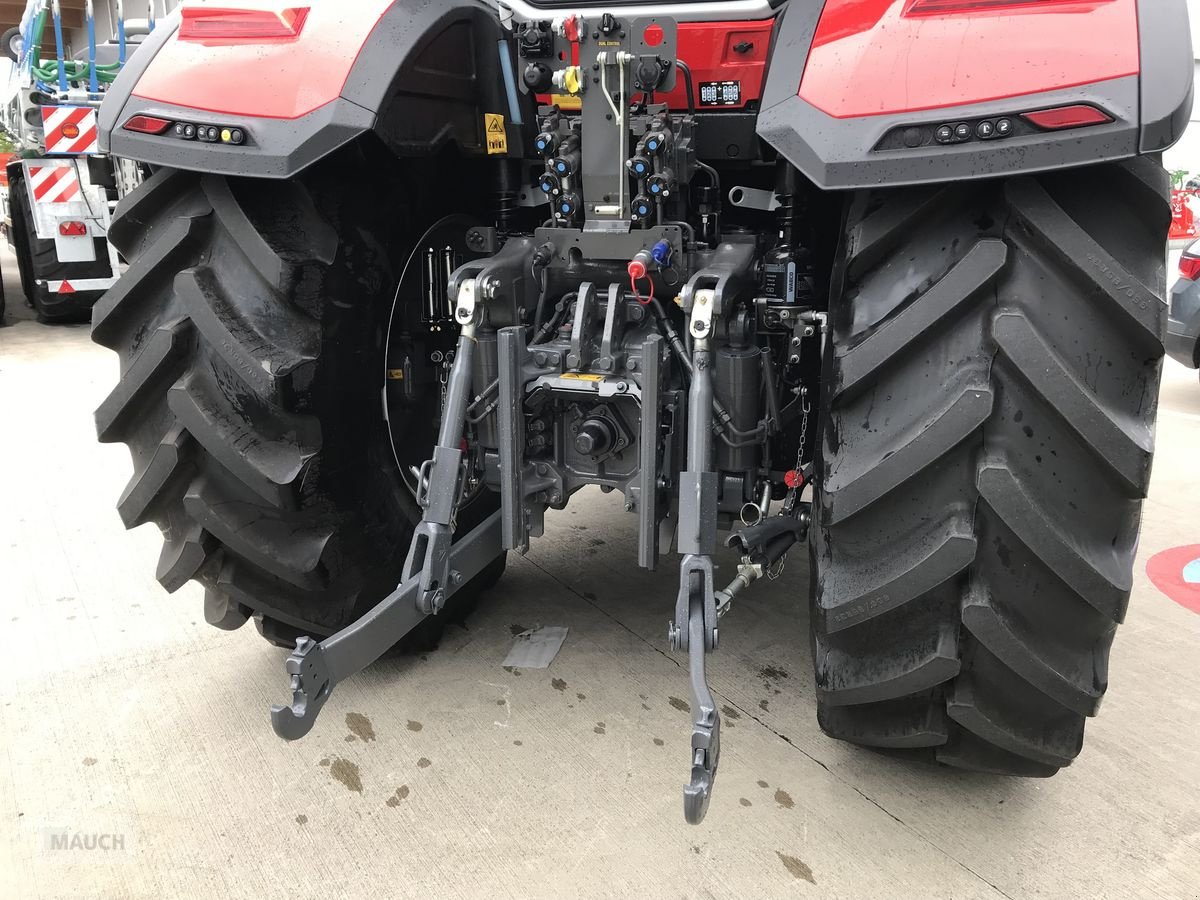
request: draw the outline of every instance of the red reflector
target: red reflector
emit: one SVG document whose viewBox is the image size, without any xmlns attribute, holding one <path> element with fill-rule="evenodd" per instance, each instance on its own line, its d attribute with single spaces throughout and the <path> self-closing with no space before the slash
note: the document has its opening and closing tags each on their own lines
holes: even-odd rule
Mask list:
<svg viewBox="0 0 1200 900">
<path fill-rule="evenodd" d="M 76 290 L 69 282 L 65 280 L 61 282 L 58 293 L 65 294 L 74 293 Z"/>
<path fill-rule="evenodd" d="M 1113 122 L 1113 118 L 1098 108 L 1088 105 L 1081 104 L 1024 113 L 1023 118 L 1044 130 L 1056 130 L 1097 125 Z"/>
<path fill-rule="evenodd" d="M 643 36 L 644 43 L 648 46 L 652 47 L 656 47 L 660 45 L 664 39 L 665 35 L 663 28 L 657 24 L 651 24 L 645 30 Z"/>
<path fill-rule="evenodd" d="M 1200 277 L 1200 257 L 1184 255 L 1180 261 L 1179 268 L 1181 276 L 1185 279 L 1193 281 Z"/>
<path fill-rule="evenodd" d="M 178 34 L 179 40 L 192 41 L 219 40 L 285 40 L 297 38 L 309 13 L 309 7 L 295 7 L 278 10 L 263 10 L 194 6 L 184 6 L 181 12 L 182 18 Z"/>
<path fill-rule="evenodd" d="M 63 236 L 82 236 L 87 234 L 87 228 L 85 223 L 81 221 L 64 221 L 59 224 L 59 233 Z"/>
<path fill-rule="evenodd" d="M 802 473 L 797 470 L 790 470 L 785 473 L 784 478 L 785 485 L 790 489 L 802 488 L 804 484 L 804 478 Z"/>
<path fill-rule="evenodd" d="M 135 115 L 126 121 L 122 127 L 126 130 L 135 132 L 155 135 L 160 134 L 168 128 L 171 121 L 155 117 L 142 115 Z"/>
</svg>

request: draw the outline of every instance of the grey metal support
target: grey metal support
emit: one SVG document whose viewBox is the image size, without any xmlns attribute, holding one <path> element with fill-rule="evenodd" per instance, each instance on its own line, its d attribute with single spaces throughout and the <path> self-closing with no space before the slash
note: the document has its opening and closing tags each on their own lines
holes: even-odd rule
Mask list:
<svg viewBox="0 0 1200 900">
<path fill-rule="evenodd" d="M 718 480 L 717 473 L 711 470 L 713 457 L 712 415 L 714 391 L 713 380 L 713 355 L 706 340 L 697 340 L 693 356 L 693 371 L 688 404 L 688 467 L 681 475 L 679 502 L 681 526 L 678 539 L 679 553 L 710 555 L 715 551 L 717 539 L 717 506 Z"/>
<path fill-rule="evenodd" d="M 720 718 L 706 681 L 705 654 L 717 649 L 717 617 L 712 553 L 716 550 L 716 519 L 718 496 L 718 477 L 713 466 L 713 356 L 710 342 L 713 299 L 711 291 L 696 291 L 689 328 L 693 337 L 692 378 L 688 401 L 688 468 L 680 478 L 680 519 L 679 550 L 683 555 L 674 621 L 668 630 L 672 647 L 688 651 L 693 714 L 691 776 L 684 790 L 685 819 L 695 825 L 703 819 L 708 807 L 719 760 Z"/>
<path fill-rule="evenodd" d="M 662 396 L 661 372 L 662 364 L 662 337 L 652 333 L 643 340 L 641 355 L 641 415 L 639 439 L 638 511 L 639 527 L 638 562 L 641 567 L 651 570 L 656 568 L 659 550 L 658 539 L 658 481 L 659 473 L 658 458 Z"/>
<path fill-rule="evenodd" d="M 498 333 L 499 388 L 497 413 L 499 437 L 501 511 L 503 526 L 503 547 L 525 554 L 529 546 L 528 524 L 525 512 L 525 495 L 523 477 L 525 439 L 523 408 L 524 381 L 522 373 L 526 352 L 525 335 L 523 327 L 508 327 Z"/>
<path fill-rule="evenodd" d="M 623 299 L 624 285 L 614 282 L 609 285 L 607 296 L 607 303 L 601 338 L 600 354 L 596 367 L 601 371 L 613 373 L 619 366 L 624 352 L 621 348 L 621 341 L 625 320 L 625 303 Z"/>
<path fill-rule="evenodd" d="M 421 613 L 436 613 L 443 607 L 448 586 L 453 517 L 458 497 L 463 455 L 461 447 L 470 395 L 476 330 L 483 317 L 482 306 L 476 303 L 477 278 L 470 278 L 460 282 L 454 317 L 461 327 L 455 359 L 447 382 L 446 399 L 438 439 L 431 458 L 422 468 L 419 484 L 423 486 L 416 499 L 423 508 L 422 521 L 416 525 L 402 572 L 404 581 L 419 577 L 420 587 L 415 601 Z"/>
<path fill-rule="evenodd" d="M 310 731 L 320 711 L 336 685 L 366 668 L 426 618 L 416 603 L 421 587 L 419 575 L 406 579 L 390 594 L 357 621 L 319 643 L 308 637 L 298 639 L 294 650 L 285 663 L 293 696 L 290 705 L 273 705 L 271 711 L 272 726 L 277 735 L 288 740 L 296 740 Z M 453 545 L 449 553 L 450 573 L 445 593 L 449 596 L 477 575 L 501 553 L 501 513 L 496 512 Z"/>
<path fill-rule="evenodd" d="M 579 371 L 589 368 L 594 355 L 592 336 L 595 326 L 596 286 L 591 282 L 583 282 L 579 286 L 567 360 L 568 369 Z"/>
<path fill-rule="evenodd" d="M 475 349 L 475 329 L 471 324 L 464 327 L 458 339 L 455 360 L 448 379 L 447 386 L 446 404 L 439 430 L 438 446 L 459 449 L 464 434 L 466 409 L 470 399 L 473 357 Z"/>
</svg>

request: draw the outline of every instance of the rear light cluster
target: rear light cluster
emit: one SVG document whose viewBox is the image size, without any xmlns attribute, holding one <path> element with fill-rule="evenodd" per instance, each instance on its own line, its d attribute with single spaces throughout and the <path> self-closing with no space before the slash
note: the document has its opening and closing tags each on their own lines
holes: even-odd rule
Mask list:
<svg viewBox="0 0 1200 900">
<path fill-rule="evenodd" d="M 74 237 L 85 236 L 87 232 L 86 224 L 82 221 L 63 221 L 59 223 L 58 230 L 60 235 L 66 237 Z"/>
<path fill-rule="evenodd" d="M 878 151 L 919 148 L 931 145 L 951 145 L 1016 137 L 1035 136 L 1042 133 L 1102 125 L 1114 122 L 1114 117 L 1098 107 L 1090 104 L 1073 104 L 1053 108 L 1029 111 L 1006 116 L 959 120 L 929 125 L 900 126 L 890 130 L 874 148 Z"/>
<path fill-rule="evenodd" d="M 122 126 L 124 130 L 151 135 L 162 135 L 170 129 L 170 136 L 185 140 L 196 140 L 208 143 L 216 143 L 240 145 L 246 142 L 247 136 L 243 128 L 234 126 L 218 126 L 201 123 L 175 122 L 166 119 L 138 114 L 131 117 Z"/>
<path fill-rule="evenodd" d="M 309 12 L 310 7 L 294 7 L 276 10 L 210 7 L 202 6 L 186 6 L 182 9 L 178 38 L 184 41 L 244 41 L 249 42 L 291 40 L 299 36 Z"/>
<path fill-rule="evenodd" d="M 1200 278 L 1200 256 L 1191 255 L 1190 251 L 1182 255 L 1179 265 L 1180 274 L 1185 279 L 1194 281 Z"/>
</svg>

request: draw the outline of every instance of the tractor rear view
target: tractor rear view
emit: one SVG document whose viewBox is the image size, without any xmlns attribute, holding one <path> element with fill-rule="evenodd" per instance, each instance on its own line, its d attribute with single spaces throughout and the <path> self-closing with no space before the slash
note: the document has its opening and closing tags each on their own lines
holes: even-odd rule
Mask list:
<svg viewBox="0 0 1200 900">
<path fill-rule="evenodd" d="M 275 731 L 289 740 L 305 735 L 336 686 L 402 640 L 432 641 L 450 606 L 476 598 L 542 532 L 544 517 L 586 486 L 620 492 L 638 535 L 636 564 L 651 570 L 678 552 L 679 592 L 663 599 L 671 647 L 688 652 L 693 717 L 684 805 L 688 822 L 704 818 L 719 763 L 721 721 L 704 673 L 722 615 L 791 553 L 809 552 L 812 643 L 819 722 L 828 735 L 867 746 L 922 751 L 943 764 L 987 772 L 1045 777 L 1074 760 L 1107 686 L 1109 647 L 1128 603 L 1141 504 L 1148 486 L 1163 343 L 1168 181 L 1158 156 L 1179 137 L 1191 109 L 1192 65 L 1184 0 L 825 0 L 613 4 L 359 0 L 276 10 L 187 6 L 157 28 L 100 111 L 106 150 L 157 169 L 118 209 L 111 236 L 131 267 L 95 308 L 93 338 L 121 355 L 121 381 L 96 414 L 100 440 L 128 443 L 136 470 L 118 505 L 126 526 L 157 522 L 165 537 L 157 575 L 168 591 L 199 580 L 209 623 L 229 630 L 252 619 L 267 640 L 287 647 L 292 702 L 271 712 Z M 742 556 L 732 573 L 713 565 L 720 536 Z"/>
</svg>

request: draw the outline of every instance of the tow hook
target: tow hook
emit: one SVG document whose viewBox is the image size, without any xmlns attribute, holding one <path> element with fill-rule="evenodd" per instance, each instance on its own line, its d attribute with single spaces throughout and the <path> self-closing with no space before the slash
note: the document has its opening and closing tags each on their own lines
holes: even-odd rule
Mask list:
<svg viewBox="0 0 1200 900">
<path fill-rule="evenodd" d="M 718 641 L 716 603 L 713 588 L 713 570 L 711 557 L 690 555 L 685 557 L 682 564 L 683 575 L 676 607 L 676 617 L 669 627 L 669 637 L 672 648 L 688 651 L 691 704 L 693 715 L 690 782 L 684 787 L 684 814 L 688 824 L 700 824 L 707 811 L 718 766 L 720 751 L 720 717 L 706 678 L 705 658 L 707 653 L 716 649 Z"/>
<path fill-rule="evenodd" d="M 691 776 L 684 790 L 684 812 L 687 823 L 699 824 L 705 817 L 711 798 L 720 756 L 720 718 L 706 675 L 706 654 L 717 649 L 720 640 L 716 621 L 729 610 L 735 597 L 772 570 L 795 544 L 806 539 L 809 525 L 809 511 L 803 508 L 795 515 L 777 515 L 733 532 L 727 540 L 727 546 L 738 546 L 744 552 L 736 576 L 723 591 L 713 591 L 713 559 L 706 555 L 686 555 L 681 566 L 681 585 L 676 607 L 676 618 L 668 627 L 672 649 L 687 650 L 693 718 L 691 745 Z"/>
</svg>

